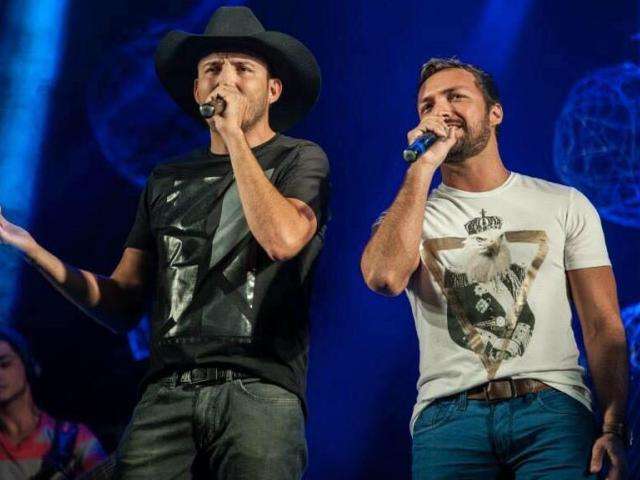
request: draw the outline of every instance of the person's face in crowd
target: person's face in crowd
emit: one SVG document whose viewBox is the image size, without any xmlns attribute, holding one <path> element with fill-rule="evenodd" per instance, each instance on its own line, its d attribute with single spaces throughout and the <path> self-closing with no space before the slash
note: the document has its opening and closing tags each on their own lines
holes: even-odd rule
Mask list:
<svg viewBox="0 0 640 480">
<path fill-rule="evenodd" d="M 5 341 L 0 341 L 0 408 L 22 395 L 28 390 L 29 386 L 25 367 L 19 355 L 15 352 L 10 344 Z"/>
<path fill-rule="evenodd" d="M 482 92 L 473 74 L 466 70 L 458 68 L 449 68 L 438 72 L 429 77 L 420 87 L 417 98 L 418 113 L 421 119 L 429 115 L 441 117 L 449 127 L 457 127 L 461 129 L 463 134 L 452 148 L 444 162 L 448 163 L 459 163 L 482 152 L 486 147 L 497 125 L 502 120 L 502 110 L 499 104 L 488 106 Z"/>
<path fill-rule="evenodd" d="M 214 52 L 199 61 L 197 69 L 198 76 L 194 85 L 194 94 L 199 105 L 205 102 L 209 96 L 218 86 L 225 85 L 235 89 L 246 98 L 248 107 L 242 122 L 241 130 L 246 131 L 268 116 L 268 106 L 279 98 L 282 88 L 280 80 L 270 76 L 267 63 L 261 59 L 244 53 L 226 52 Z"/>
</svg>

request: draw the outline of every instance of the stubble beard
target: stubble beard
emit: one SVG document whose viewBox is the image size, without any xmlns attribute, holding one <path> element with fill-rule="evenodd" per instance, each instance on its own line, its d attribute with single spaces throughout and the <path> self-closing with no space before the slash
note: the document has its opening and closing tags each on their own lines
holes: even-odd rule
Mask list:
<svg viewBox="0 0 640 480">
<path fill-rule="evenodd" d="M 264 92 L 261 96 L 249 105 L 245 119 L 243 119 L 241 126 L 242 131 L 247 132 L 257 125 L 267 113 L 268 107 L 268 93 Z"/>
<path fill-rule="evenodd" d="M 485 149 L 489 141 L 491 133 L 488 113 L 483 120 L 475 128 L 469 129 L 465 126 L 461 127 L 464 129 L 464 136 L 456 142 L 449 152 L 444 163 L 454 164 L 461 163 L 467 159 L 479 154 Z M 478 134 L 472 135 L 469 133 L 475 130 Z"/>
</svg>

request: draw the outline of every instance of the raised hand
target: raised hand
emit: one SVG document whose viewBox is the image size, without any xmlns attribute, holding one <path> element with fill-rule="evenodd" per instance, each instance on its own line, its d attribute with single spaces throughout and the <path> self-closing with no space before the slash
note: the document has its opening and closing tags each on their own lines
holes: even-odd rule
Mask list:
<svg viewBox="0 0 640 480">
<path fill-rule="evenodd" d="M 445 160 L 448 153 L 462 135 L 462 130 L 456 126 L 448 126 L 442 117 L 432 115 L 423 117 L 418 125 L 407 133 L 407 140 L 409 145 L 424 133 L 431 132 L 438 136 L 439 140 L 434 143 L 417 161 L 428 164 L 435 168 L 439 167 Z"/>
<path fill-rule="evenodd" d="M 222 135 L 230 134 L 242 131 L 243 123 L 246 119 L 248 108 L 248 104 L 247 100 L 240 92 L 237 88 L 227 85 L 220 85 L 211 92 L 207 99 L 209 103 L 213 102 L 216 98 L 222 98 L 227 105 L 221 115 L 215 115 L 208 120 L 210 127 L 217 131 Z"/>
<path fill-rule="evenodd" d="M 6 244 L 12 246 L 25 253 L 35 246 L 35 241 L 28 231 L 16 225 L 11 223 L 3 216 L 1 208 L 0 209 L 0 244 Z"/>
</svg>

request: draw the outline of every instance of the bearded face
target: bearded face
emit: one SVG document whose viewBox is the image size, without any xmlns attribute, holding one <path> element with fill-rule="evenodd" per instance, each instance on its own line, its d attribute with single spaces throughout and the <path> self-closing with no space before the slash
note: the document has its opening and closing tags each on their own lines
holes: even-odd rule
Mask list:
<svg viewBox="0 0 640 480">
<path fill-rule="evenodd" d="M 462 162 L 471 157 L 477 155 L 485 149 L 489 141 L 491 133 L 489 114 L 487 113 L 482 120 L 475 124 L 471 125 L 464 122 L 459 125 L 464 134 L 456 143 L 448 153 L 445 163 L 453 164 Z"/>
<path fill-rule="evenodd" d="M 249 102 L 245 116 L 242 121 L 241 129 L 246 132 L 256 125 L 266 114 L 269 107 L 268 94 L 268 89 L 266 85 L 264 89 L 252 92 L 252 96 L 248 97 Z"/>
</svg>

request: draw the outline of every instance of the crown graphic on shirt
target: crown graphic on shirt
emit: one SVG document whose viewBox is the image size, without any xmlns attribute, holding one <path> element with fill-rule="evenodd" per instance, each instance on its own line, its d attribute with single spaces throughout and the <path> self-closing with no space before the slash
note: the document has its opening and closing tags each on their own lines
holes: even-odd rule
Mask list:
<svg viewBox="0 0 640 480">
<path fill-rule="evenodd" d="M 486 212 L 483 208 L 481 211 L 481 217 L 477 217 L 471 220 L 465 224 L 465 228 L 470 236 L 471 235 L 487 231 L 488 230 L 498 230 L 502 228 L 502 219 L 496 216 L 486 216 Z"/>
</svg>

